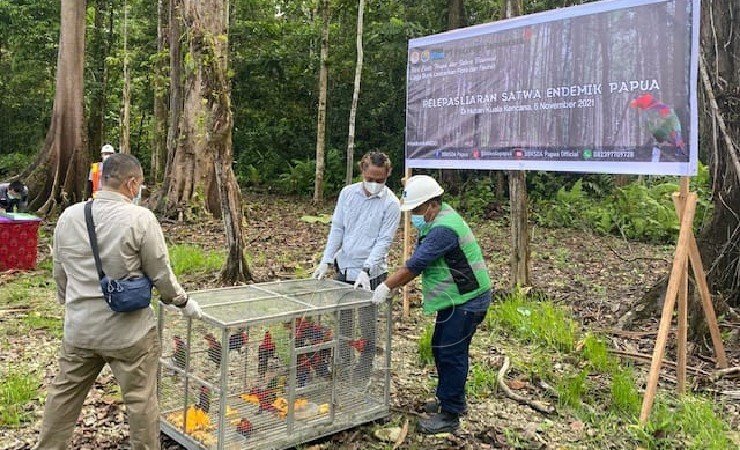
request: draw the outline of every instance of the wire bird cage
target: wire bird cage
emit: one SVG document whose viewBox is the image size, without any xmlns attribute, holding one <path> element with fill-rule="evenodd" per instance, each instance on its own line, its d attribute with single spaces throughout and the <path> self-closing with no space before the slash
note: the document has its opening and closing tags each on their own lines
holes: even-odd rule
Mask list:
<svg viewBox="0 0 740 450">
<path fill-rule="evenodd" d="M 391 321 L 389 302 L 379 306 L 371 304 L 371 293 L 337 281 L 309 279 L 264 283 L 238 287 L 199 291 L 189 295 L 202 306 L 203 319 L 190 320 L 166 308 L 159 308 L 158 316 L 162 354 L 158 383 L 162 430 L 188 449 L 283 449 L 386 416 L 389 412 Z"/>
</svg>

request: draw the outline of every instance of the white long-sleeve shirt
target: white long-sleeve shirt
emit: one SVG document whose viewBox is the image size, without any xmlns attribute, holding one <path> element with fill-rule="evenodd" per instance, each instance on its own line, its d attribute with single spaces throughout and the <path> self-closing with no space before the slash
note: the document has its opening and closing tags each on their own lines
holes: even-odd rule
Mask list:
<svg viewBox="0 0 740 450">
<path fill-rule="evenodd" d="M 332 217 L 331 228 L 321 263 L 332 263 L 336 260 L 340 271 L 346 272 L 347 281 L 354 281 L 362 268 L 368 268 L 370 279 L 388 271 L 386 258 L 400 222 L 400 202 L 393 192 L 386 187 L 377 195 L 367 196 L 360 182 L 344 187 L 341 192 Z"/>
</svg>

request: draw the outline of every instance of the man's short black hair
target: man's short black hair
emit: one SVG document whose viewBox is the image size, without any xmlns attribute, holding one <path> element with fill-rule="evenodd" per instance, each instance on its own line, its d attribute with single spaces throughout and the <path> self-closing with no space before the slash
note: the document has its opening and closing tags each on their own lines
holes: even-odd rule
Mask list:
<svg viewBox="0 0 740 450">
<path fill-rule="evenodd" d="M 129 154 L 119 154 L 111 154 L 103 163 L 102 178 L 103 176 L 103 185 L 116 189 L 120 187 L 121 183 L 132 177 L 136 178 L 143 176 L 143 173 L 141 165 L 137 158 Z"/>
<path fill-rule="evenodd" d="M 19 193 L 23 192 L 25 187 L 23 183 L 21 181 L 17 180 L 12 182 L 11 182 L 8 187 L 9 190 Z"/>
</svg>

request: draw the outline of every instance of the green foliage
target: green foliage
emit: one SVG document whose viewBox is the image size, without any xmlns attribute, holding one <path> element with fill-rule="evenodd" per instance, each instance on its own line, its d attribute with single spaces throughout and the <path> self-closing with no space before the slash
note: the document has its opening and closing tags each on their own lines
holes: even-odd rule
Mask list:
<svg viewBox="0 0 740 450">
<path fill-rule="evenodd" d="M 539 224 L 548 227 L 567 227 L 590 230 L 604 234 L 608 233 L 617 234 L 627 238 L 655 242 L 671 242 L 676 238 L 679 226 L 671 195 L 679 190 L 676 177 L 660 177 L 646 184 L 633 183 L 614 189 L 609 196 L 602 198 L 588 194 L 581 179 L 575 182 L 570 189 L 563 187 L 559 189 L 553 199 L 538 202 L 535 218 Z M 695 227 L 700 227 L 710 214 L 711 210 L 708 167 L 700 165 L 699 174 L 694 183 L 698 198 L 695 220 Z"/>
<path fill-rule="evenodd" d="M 178 275 L 213 272 L 221 269 L 225 263 L 225 254 L 221 251 L 207 251 L 196 245 L 190 244 L 177 244 L 169 247 L 169 252 L 174 273 Z"/>
<path fill-rule="evenodd" d="M 636 387 L 636 382 L 632 370 L 628 368 L 621 368 L 613 372 L 610 390 L 611 398 L 610 408 L 614 411 L 623 414 L 631 419 L 636 418 L 640 411 L 641 407 L 641 397 Z"/>
<path fill-rule="evenodd" d="M 494 180 L 490 177 L 485 177 L 481 178 L 473 177 L 463 184 L 465 185 L 460 189 L 459 195 L 452 197 L 448 201 L 452 207 L 469 219 L 480 219 L 484 217 L 491 204 L 495 202 L 496 194 L 494 191 Z"/>
<path fill-rule="evenodd" d="M 618 366 L 618 361 L 608 353 L 607 344 L 603 339 L 591 333 L 587 333 L 583 341 L 583 347 L 582 352 L 584 357 L 595 370 L 608 373 Z"/>
<path fill-rule="evenodd" d="M 418 352 L 420 361 L 422 365 L 428 365 L 433 363 L 434 359 L 432 351 L 432 345 L 431 343 L 434 330 L 434 324 L 428 324 L 423 331 L 419 339 L 418 344 Z"/>
<path fill-rule="evenodd" d="M 715 411 L 712 400 L 695 395 L 689 394 L 674 402 L 666 399 L 658 399 L 653 409 L 651 417 L 646 426 L 631 430 L 642 443 L 652 449 L 673 448 L 684 448 L 690 450 L 727 450 L 737 448 L 728 436 L 729 429 L 725 421 Z"/>
<path fill-rule="evenodd" d="M 491 306 L 487 315 L 486 320 L 490 328 L 497 326 L 506 330 L 515 338 L 558 351 L 571 352 L 574 348 L 577 337 L 577 325 L 568 312 L 564 307 L 556 305 L 550 301 L 536 301 L 528 299 L 521 290 L 515 292 L 500 302 Z"/>
<path fill-rule="evenodd" d="M 63 335 L 63 322 L 61 318 L 43 315 L 37 311 L 33 311 L 23 318 L 22 323 L 31 330 L 44 330 L 49 332 L 55 338 L 61 339 Z"/>
<path fill-rule="evenodd" d="M 579 409 L 581 406 L 583 396 L 588 389 L 587 382 L 588 371 L 582 370 L 578 374 L 566 376 L 560 379 L 555 388 L 559 394 L 558 398 L 560 406 L 565 406 L 574 409 Z"/>
<path fill-rule="evenodd" d="M 497 372 L 489 364 L 484 364 L 474 363 L 470 370 L 466 385 L 466 392 L 470 395 L 477 398 L 487 398 L 496 391 L 497 383 Z"/>
<path fill-rule="evenodd" d="M 28 413 L 25 408 L 26 404 L 38 396 L 39 381 L 37 377 L 22 370 L 18 369 L 14 369 L 7 373 L 1 375 L 3 381 L 0 385 L 0 426 L 4 426 L 16 427 L 28 418 Z"/>
<path fill-rule="evenodd" d="M 22 170 L 29 166 L 32 162 L 32 155 L 15 152 L 6 155 L 0 154 L 0 179 L 14 175 L 20 174 Z"/>
</svg>

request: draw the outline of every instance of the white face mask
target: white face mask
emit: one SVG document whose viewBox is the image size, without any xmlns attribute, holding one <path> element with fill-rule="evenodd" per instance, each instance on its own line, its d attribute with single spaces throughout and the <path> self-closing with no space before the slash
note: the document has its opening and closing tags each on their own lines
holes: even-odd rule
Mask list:
<svg viewBox="0 0 740 450">
<path fill-rule="evenodd" d="M 380 183 L 374 182 L 363 181 L 363 186 L 366 191 L 372 195 L 375 195 L 381 192 L 385 185 L 384 183 Z"/>
</svg>

